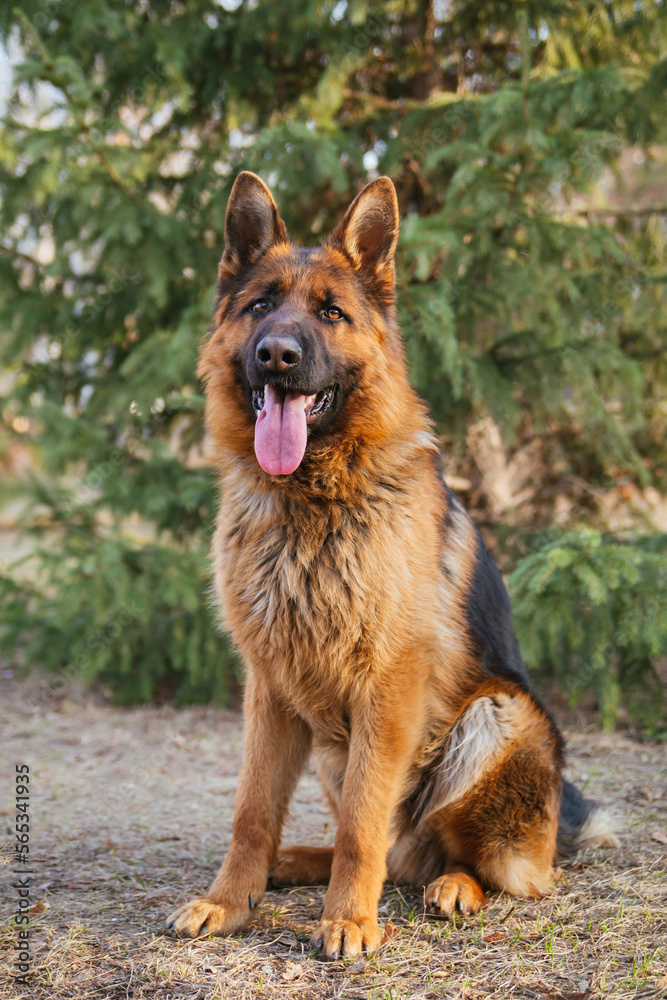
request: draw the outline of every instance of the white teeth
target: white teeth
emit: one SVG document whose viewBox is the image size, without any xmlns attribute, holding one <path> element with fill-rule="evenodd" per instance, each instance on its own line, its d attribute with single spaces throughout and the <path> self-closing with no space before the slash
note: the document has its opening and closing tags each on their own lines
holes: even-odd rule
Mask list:
<svg viewBox="0 0 667 1000">
<path fill-rule="evenodd" d="M 324 412 L 328 407 L 334 395 L 334 387 L 330 386 L 320 392 L 304 397 L 304 409 L 306 416 L 310 421 L 314 420 Z M 252 404 L 254 409 L 257 414 L 261 413 L 265 405 L 265 391 L 261 390 L 252 390 Z"/>
<path fill-rule="evenodd" d="M 328 407 L 333 399 L 334 391 L 334 387 L 330 386 L 322 390 L 309 400 L 310 406 L 306 410 L 307 421 L 311 422 L 317 419 Z"/>
</svg>

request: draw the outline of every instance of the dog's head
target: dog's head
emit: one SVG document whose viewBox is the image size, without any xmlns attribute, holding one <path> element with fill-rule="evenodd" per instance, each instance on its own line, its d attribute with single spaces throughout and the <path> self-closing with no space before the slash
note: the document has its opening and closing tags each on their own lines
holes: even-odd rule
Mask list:
<svg viewBox="0 0 667 1000">
<path fill-rule="evenodd" d="M 327 450 L 337 441 L 379 436 L 397 417 L 397 402 L 405 383 L 404 356 L 394 317 L 394 255 L 398 234 L 398 207 L 393 182 L 384 177 L 371 182 L 357 196 L 325 245 L 310 250 L 291 243 L 271 192 L 257 176 L 246 171 L 237 177 L 228 202 L 213 331 L 203 351 L 200 372 L 206 378 L 212 434 L 232 453 L 253 450 L 260 467 L 270 476 L 289 476 L 302 466 L 305 458 Z"/>
</svg>

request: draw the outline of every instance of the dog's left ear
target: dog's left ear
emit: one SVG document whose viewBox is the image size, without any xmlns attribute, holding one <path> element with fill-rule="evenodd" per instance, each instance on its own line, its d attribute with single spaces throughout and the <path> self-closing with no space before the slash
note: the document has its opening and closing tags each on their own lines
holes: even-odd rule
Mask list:
<svg viewBox="0 0 667 1000">
<path fill-rule="evenodd" d="M 381 283 L 394 285 L 394 271 L 393 260 L 398 238 L 399 224 L 398 205 L 394 186 L 389 177 L 380 177 L 366 185 L 351 204 L 345 215 L 332 234 L 330 244 L 343 250 L 357 269 L 367 275 L 376 277 Z"/>
</svg>

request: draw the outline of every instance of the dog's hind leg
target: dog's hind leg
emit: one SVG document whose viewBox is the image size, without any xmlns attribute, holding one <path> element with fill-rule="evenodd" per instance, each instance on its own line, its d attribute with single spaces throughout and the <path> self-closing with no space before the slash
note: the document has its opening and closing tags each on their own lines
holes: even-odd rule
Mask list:
<svg viewBox="0 0 667 1000">
<path fill-rule="evenodd" d="M 291 886 L 325 884 L 330 881 L 334 847 L 313 847 L 302 845 L 290 845 L 279 849 L 273 869 L 270 875 L 270 885 L 275 888 Z M 338 822 L 340 813 L 341 791 L 347 763 L 347 748 L 330 748 L 317 747 L 314 752 L 315 764 L 324 794 L 335 821 Z"/>
<path fill-rule="evenodd" d="M 428 830 L 446 856 L 445 872 L 427 885 L 424 902 L 431 912 L 450 917 L 456 910 L 475 914 L 486 898 L 482 886 L 536 899 L 551 892 L 561 791 L 562 745 L 555 727 L 528 693 L 513 685 L 500 682 L 486 685 L 465 707 L 444 742 L 442 756 L 425 790 L 419 829 Z M 424 858 L 424 871 L 432 870 L 432 859 Z"/>
<path fill-rule="evenodd" d="M 279 849 L 276 863 L 270 875 L 270 884 L 275 888 L 290 886 L 324 884 L 328 883 L 330 878 L 333 859 L 333 847 L 313 847 L 298 845 L 294 845 Z"/>
</svg>

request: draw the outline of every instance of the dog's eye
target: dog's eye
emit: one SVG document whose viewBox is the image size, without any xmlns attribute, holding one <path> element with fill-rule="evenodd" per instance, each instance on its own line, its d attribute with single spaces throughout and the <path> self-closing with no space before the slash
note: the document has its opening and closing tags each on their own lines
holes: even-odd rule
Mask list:
<svg viewBox="0 0 667 1000">
<path fill-rule="evenodd" d="M 323 314 L 325 318 L 332 321 L 336 321 L 342 319 L 343 317 L 342 311 L 337 307 L 331 307 L 324 310 Z"/>
<path fill-rule="evenodd" d="M 250 310 L 255 313 L 265 313 L 269 308 L 269 302 L 265 299 L 260 299 L 253 302 L 250 307 Z"/>
</svg>

